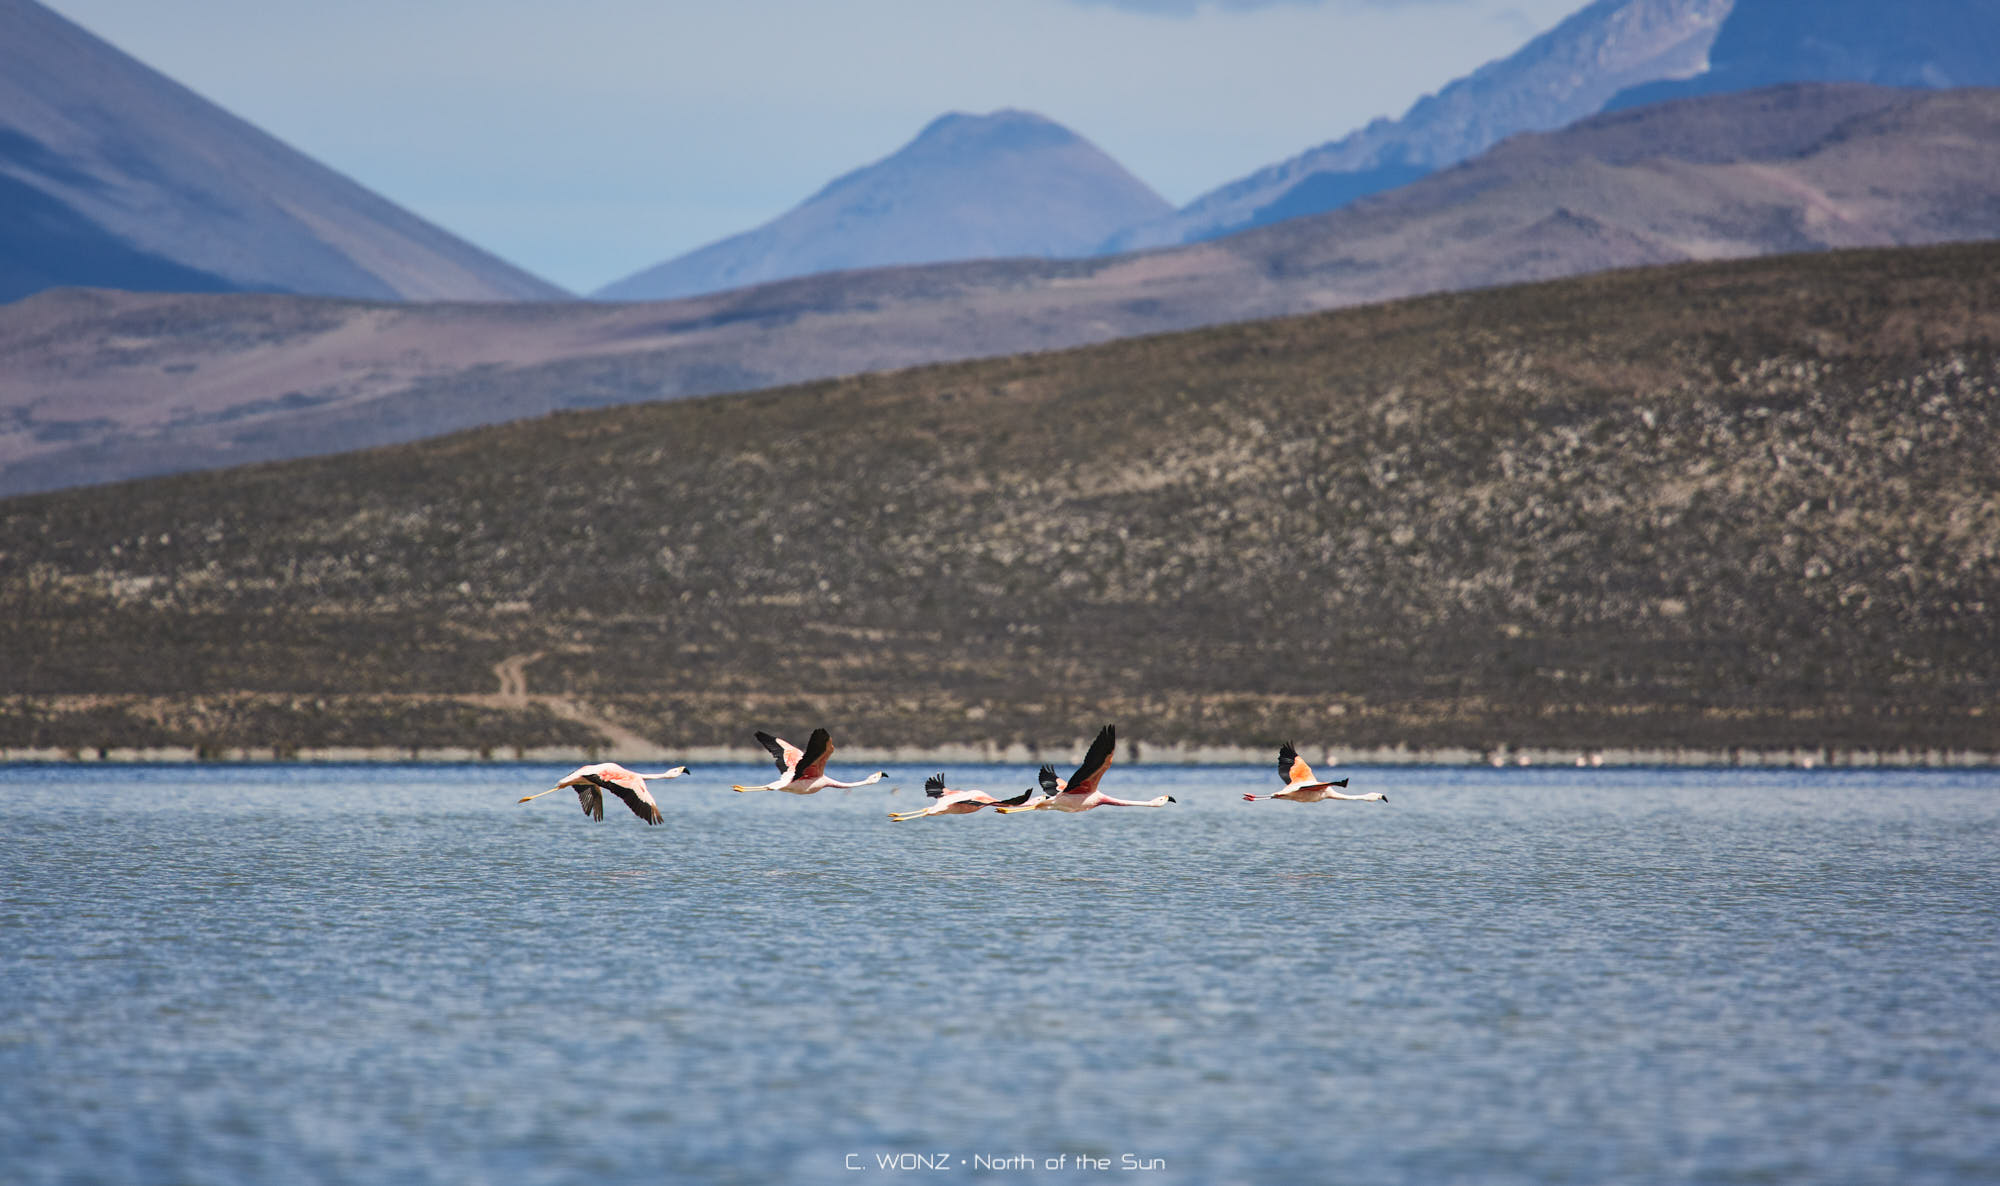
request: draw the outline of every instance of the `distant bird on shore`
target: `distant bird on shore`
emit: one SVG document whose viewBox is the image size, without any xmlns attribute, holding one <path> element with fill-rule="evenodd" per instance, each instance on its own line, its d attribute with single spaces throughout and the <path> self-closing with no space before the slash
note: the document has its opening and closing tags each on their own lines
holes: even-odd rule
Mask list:
<svg viewBox="0 0 2000 1186">
<path fill-rule="evenodd" d="M 1098 782 L 1111 765 L 1115 746 L 1115 726 L 1107 724 L 1100 731 L 1081 764 L 1066 783 L 1058 783 L 1056 792 L 1032 803 L 995 807 L 1002 814 L 1033 810 L 1051 810 L 1074 813 L 1104 806 L 1158 807 L 1178 801 L 1170 795 L 1161 795 L 1147 801 L 1129 801 L 1108 796 L 1096 788 Z"/>
<path fill-rule="evenodd" d="M 873 784 L 889 777 L 887 771 L 879 771 L 857 782 L 845 782 L 828 777 L 823 769 L 834 751 L 827 729 L 817 728 L 802 751 L 777 738 L 760 731 L 754 735 L 774 754 L 781 772 L 772 783 L 753 786 L 735 785 L 732 789 L 739 792 L 770 790 L 802 795 L 812 794 L 826 788 L 845 789 Z"/>
<path fill-rule="evenodd" d="M 1360 795 L 1346 795 L 1335 789 L 1348 787 L 1350 780 L 1325 781 L 1317 780 L 1311 768 L 1298 754 L 1294 745 L 1288 741 L 1279 748 L 1279 776 L 1287 782 L 1283 790 L 1264 796 L 1243 794 L 1244 801 L 1254 802 L 1260 799 L 1282 799 L 1295 802 L 1316 802 L 1328 800 L 1388 802 L 1386 795 L 1380 792 L 1372 792 Z"/>
<path fill-rule="evenodd" d="M 1035 794 L 1037 787 L 1032 787 L 1013 798 L 1001 799 L 980 790 L 951 790 L 947 788 L 945 775 L 940 772 L 926 780 L 924 793 L 934 801 L 927 807 L 916 811 L 888 814 L 892 820 L 898 822 L 937 815 L 974 813 L 989 805 L 1021 805 Z M 1044 766 L 1043 771 L 1046 778 L 1054 779 L 1053 768 Z"/>
<path fill-rule="evenodd" d="M 684 765 L 665 772 L 648 774 L 634 772 L 616 763 L 607 762 L 580 767 L 547 791 L 523 797 L 517 802 L 524 803 L 565 788 L 575 788 L 584 814 L 600 822 L 603 818 L 603 791 L 613 793 L 649 825 L 661 824 L 663 817 L 646 784 L 650 780 L 664 780 L 685 776 L 691 772 Z"/>
</svg>

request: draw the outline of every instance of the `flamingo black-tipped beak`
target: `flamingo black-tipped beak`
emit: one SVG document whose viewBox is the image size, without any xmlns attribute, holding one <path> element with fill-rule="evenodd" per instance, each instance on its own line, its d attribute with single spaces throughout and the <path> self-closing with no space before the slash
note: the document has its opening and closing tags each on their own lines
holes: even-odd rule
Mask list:
<svg viewBox="0 0 2000 1186">
<path fill-rule="evenodd" d="M 1388 797 L 1385 793 L 1382 798 L 1381 802 L 1386 803 L 1390 801 Z"/>
<path fill-rule="evenodd" d="M 1174 797 L 1170 795 L 1167 798 L 1167 802 L 1172 803 L 1176 803 L 1179 801 Z"/>
</svg>

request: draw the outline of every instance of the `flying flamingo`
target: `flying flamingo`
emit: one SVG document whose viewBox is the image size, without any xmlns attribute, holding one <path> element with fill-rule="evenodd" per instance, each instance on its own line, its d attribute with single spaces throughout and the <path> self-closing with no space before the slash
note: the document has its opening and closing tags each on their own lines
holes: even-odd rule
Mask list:
<svg viewBox="0 0 2000 1186">
<path fill-rule="evenodd" d="M 1097 736 L 1081 764 L 1066 783 L 1058 783 L 1056 792 L 1036 802 L 1013 806 L 996 806 L 996 812 L 1005 813 L 1044 809 L 1066 812 L 1080 812 L 1103 806 L 1161 807 L 1178 800 L 1166 794 L 1144 801 L 1129 801 L 1108 796 L 1097 789 L 1097 783 L 1111 765 L 1115 746 L 1115 725 L 1105 725 Z"/>
<path fill-rule="evenodd" d="M 890 777 L 886 771 L 879 771 L 857 782 L 845 782 L 829 778 L 824 771 L 826 763 L 834 751 L 828 730 L 819 727 L 813 733 L 803 751 L 799 751 L 778 739 L 761 733 L 756 736 L 776 755 L 781 774 L 772 783 L 753 786 L 734 785 L 734 791 L 773 790 L 802 795 L 812 794 L 826 788 L 845 789 L 869 785 Z M 788 765 L 785 760 L 795 751 L 798 757 Z"/>
<path fill-rule="evenodd" d="M 1040 810 L 1047 808 L 1052 798 L 1068 786 L 1067 780 L 1057 777 L 1053 765 L 1043 765 L 1038 772 L 1038 785 L 1019 795 L 996 806 L 996 811 L 1006 812 Z M 1039 798 L 1032 797 L 1038 789 L 1041 793 Z"/>
<path fill-rule="evenodd" d="M 1388 802 L 1386 795 L 1380 792 L 1372 792 L 1360 795 L 1346 795 L 1334 789 L 1348 786 L 1348 779 L 1321 781 L 1316 779 L 1311 768 L 1298 754 L 1294 745 L 1288 742 L 1281 746 L 1279 753 L 1279 776 L 1287 781 L 1284 789 L 1265 796 L 1245 794 L 1243 800 L 1253 802 L 1263 799 L 1281 799 L 1297 802 L 1317 802 L 1328 800 Z"/>
<path fill-rule="evenodd" d="M 646 784 L 648 780 L 664 780 L 685 776 L 691 772 L 684 765 L 662 773 L 645 774 L 632 771 L 616 763 L 607 762 L 580 767 L 547 791 L 523 797 L 517 802 L 524 803 L 568 787 L 576 790 L 584 813 L 600 823 L 603 818 L 603 792 L 608 791 L 623 800 L 629 808 L 649 825 L 660 824 L 664 820 Z"/>
<path fill-rule="evenodd" d="M 937 773 L 925 781 L 925 794 L 935 800 L 931 805 L 921 810 L 900 813 L 890 812 L 890 818 L 897 822 L 937 815 L 974 813 L 989 805 L 1021 805 L 1034 795 L 1037 788 L 1032 787 L 1017 796 L 1002 800 L 980 790 L 948 790 L 944 773 Z M 1044 780 L 1054 780 L 1053 768 L 1046 766 L 1042 768 Z"/>
</svg>

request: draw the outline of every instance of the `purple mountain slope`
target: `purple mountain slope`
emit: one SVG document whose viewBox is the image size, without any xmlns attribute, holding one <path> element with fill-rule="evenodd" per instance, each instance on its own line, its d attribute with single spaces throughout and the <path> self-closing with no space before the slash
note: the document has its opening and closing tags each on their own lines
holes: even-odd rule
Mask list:
<svg viewBox="0 0 2000 1186">
<path fill-rule="evenodd" d="M 31 0 L 0 0 L 0 301 L 49 287 L 83 285 L 150 291 L 270 291 L 401 300 L 547 300 L 567 294 L 448 233 L 272 138 Z"/>
<path fill-rule="evenodd" d="M 1060 125 L 1028 112 L 1005 110 L 982 116 L 951 114 L 932 122 L 908 145 L 886 159 L 844 175 L 779 219 L 637 273 L 592 294 L 603 299 L 657 299 L 686 296 L 809 274 L 869 267 L 1003 257 L 1061 257 L 1087 254 L 1116 228 L 1169 213 L 1170 205 L 1093 145 Z"/>
</svg>

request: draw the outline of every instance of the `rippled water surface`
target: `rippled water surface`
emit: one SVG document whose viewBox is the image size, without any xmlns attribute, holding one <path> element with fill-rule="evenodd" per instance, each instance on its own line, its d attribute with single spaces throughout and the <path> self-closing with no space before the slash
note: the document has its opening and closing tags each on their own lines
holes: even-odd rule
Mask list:
<svg viewBox="0 0 2000 1186">
<path fill-rule="evenodd" d="M 492 767 L 0 768 L 0 1177 L 10 1182 L 858 1182 L 905 1179 L 1187 1182 L 2000 1182 L 2000 777 L 1991 774 L 1357 770 L 1355 788 L 1386 790 L 1390 804 L 1241 802 L 1271 771 L 1115 767 L 1105 789 L 1134 799 L 1171 791 L 1174 807 L 888 822 L 885 811 L 916 806 L 923 770 L 898 770 L 901 792 L 733 795 L 726 784 L 764 769 L 710 769 L 657 788 L 668 822 L 648 829 L 615 802 L 597 825 L 565 793 L 517 806 L 563 770 Z M 956 769 L 953 785 L 1025 788 L 1029 769 Z"/>
</svg>

